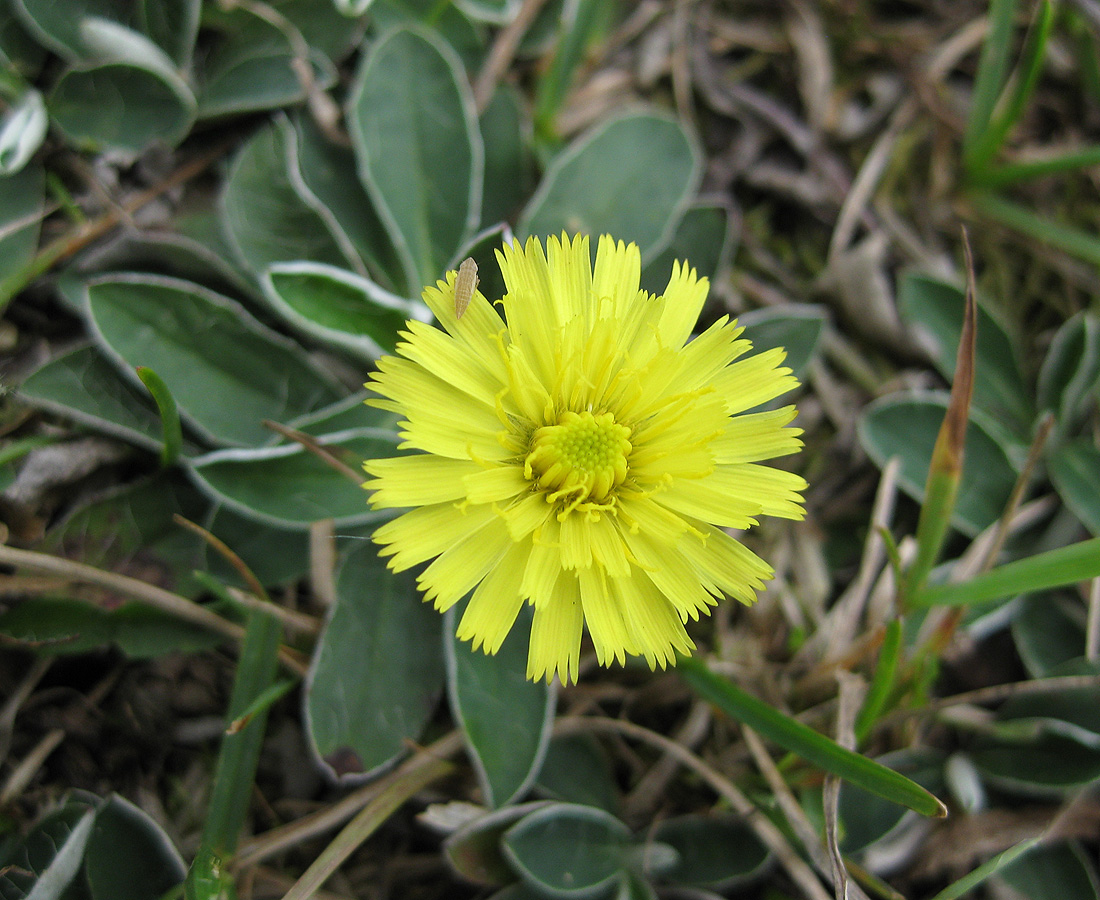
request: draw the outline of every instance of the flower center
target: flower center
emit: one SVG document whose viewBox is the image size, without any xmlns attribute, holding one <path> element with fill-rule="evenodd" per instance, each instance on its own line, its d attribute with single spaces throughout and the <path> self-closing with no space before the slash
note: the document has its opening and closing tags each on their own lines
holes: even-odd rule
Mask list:
<svg viewBox="0 0 1100 900">
<path fill-rule="evenodd" d="M 568 411 L 559 416 L 558 424 L 540 427 L 534 433 L 524 465 L 525 476 L 547 491 L 549 502 L 568 497 L 570 508 L 587 502 L 604 503 L 615 487 L 625 480 L 628 469 L 627 459 L 631 449 L 629 428 L 615 422 L 612 413 L 602 413 L 595 416 L 588 412 L 577 413 Z"/>
</svg>

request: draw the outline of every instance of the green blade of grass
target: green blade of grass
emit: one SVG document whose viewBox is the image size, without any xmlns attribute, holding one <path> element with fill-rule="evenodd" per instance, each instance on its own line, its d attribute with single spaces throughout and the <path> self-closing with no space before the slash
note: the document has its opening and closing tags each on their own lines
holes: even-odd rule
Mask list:
<svg viewBox="0 0 1100 900">
<path fill-rule="evenodd" d="M 902 632 L 902 624 L 900 619 L 894 619 L 887 623 L 876 669 L 862 707 L 856 719 L 855 730 L 857 741 L 862 742 L 882 713 L 894 684 L 899 663 Z"/>
<path fill-rule="evenodd" d="M 974 198 L 973 203 L 977 211 L 1031 237 L 1055 247 L 1094 265 L 1100 266 L 1100 239 L 1087 232 L 1054 223 L 1036 214 L 1029 209 L 996 196 L 985 195 Z"/>
<path fill-rule="evenodd" d="M 827 737 L 800 723 L 740 689 L 729 681 L 712 673 L 700 659 L 682 656 L 678 661 L 678 671 L 696 693 L 732 717 L 770 740 L 825 770 L 876 795 L 914 810 L 922 815 L 940 817 L 947 816 L 946 807 L 930 792 L 901 774 L 867 758 L 846 749 Z"/>
<path fill-rule="evenodd" d="M 149 367 L 137 366 L 136 373 L 151 395 L 157 407 L 161 419 L 163 432 L 163 445 L 161 453 L 161 466 L 166 467 L 173 465 L 179 457 L 182 445 L 182 432 L 178 407 L 168 387 L 156 372 Z"/>
<path fill-rule="evenodd" d="M 452 771 L 454 766 L 445 759 L 427 757 L 411 759 L 384 780 L 384 785 L 366 807 L 353 818 L 318 856 L 299 879 L 285 895 L 283 900 L 308 900 L 355 850 L 405 802 L 433 781 Z"/>
<path fill-rule="evenodd" d="M 988 168 L 972 179 L 975 186 L 986 188 L 996 188 L 1019 182 L 1100 165 L 1100 146 L 1092 146 L 1086 148 L 1032 161 L 1009 164 Z"/>
<path fill-rule="evenodd" d="M 199 854 L 196 860 L 227 860 L 235 852 L 248 808 L 266 722 L 267 706 L 255 712 L 245 727 L 225 736 L 220 749 Z M 263 610 L 253 609 L 249 614 L 245 638 L 242 646 L 229 708 L 228 723 L 236 721 L 270 690 L 277 668 L 281 634 L 280 621 Z M 193 865 L 187 884 L 199 881 L 204 872 Z"/>
<path fill-rule="evenodd" d="M 965 606 L 993 601 L 1019 594 L 1029 593 L 1072 584 L 1100 577 L 1100 538 L 1094 538 L 1002 565 L 964 582 L 932 585 L 925 588 L 914 599 L 914 604 L 920 607 L 943 606 Z"/>
<path fill-rule="evenodd" d="M 967 895 L 975 888 L 1003 867 L 1014 861 L 1039 843 L 1039 839 L 1034 838 L 1023 841 L 998 854 L 987 861 L 962 878 L 956 881 L 938 893 L 932 900 L 956 900 Z"/>
<path fill-rule="evenodd" d="M 988 129 L 996 106 L 1007 78 L 1008 65 L 1017 0 L 992 0 L 989 13 L 990 27 L 981 51 L 975 82 L 974 91 L 963 140 L 963 157 L 965 168 L 970 169 L 970 159 L 978 142 Z"/>
<path fill-rule="evenodd" d="M 990 120 L 985 129 L 970 148 L 966 159 L 968 172 L 979 177 L 987 168 L 1003 144 L 1007 134 L 1019 118 L 1039 78 L 1054 17 L 1053 7 L 1049 0 L 1044 0 L 1039 6 L 1038 18 L 1031 32 L 1021 60 L 1020 74 L 1015 87 L 998 114 Z"/>
<path fill-rule="evenodd" d="M 969 247 L 964 242 L 968 273 L 964 315 L 949 403 L 934 445 L 925 490 L 925 498 L 920 511 L 916 533 L 917 552 L 913 562 L 904 574 L 902 585 L 902 602 L 905 606 L 913 594 L 919 592 L 940 555 L 949 528 L 961 481 L 965 441 L 974 386 L 976 347 L 976 323 L 977 317 L 973 270 Z"/>
<path fill-rule="evenodd" d="M 570 14 L 563 15 L 558 45 L 550 68 L 539 80 L 536 93 L 534 116 L 536 134 L 551 145 L 557 138 L 556 119 L 578 68 L 583 60 L 586 49 L 595 36 L 599 25 L 602 4 L 593 0 L 581 0 L 574 4 L 565 6 Z"/>
</svg>

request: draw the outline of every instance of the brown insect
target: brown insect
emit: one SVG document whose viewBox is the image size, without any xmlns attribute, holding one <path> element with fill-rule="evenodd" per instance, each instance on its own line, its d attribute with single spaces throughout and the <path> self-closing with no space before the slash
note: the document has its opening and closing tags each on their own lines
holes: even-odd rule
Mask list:
<svg viewBox="0 0 1100 900">
<path fill-rule="evenodd" d="M 466 258 L 459 267 L 455 281 L 455 311 L 457 320 L 461 318 L 469 304 L 478 285 L 477 265 L 472 258 Z"/>
</svg>

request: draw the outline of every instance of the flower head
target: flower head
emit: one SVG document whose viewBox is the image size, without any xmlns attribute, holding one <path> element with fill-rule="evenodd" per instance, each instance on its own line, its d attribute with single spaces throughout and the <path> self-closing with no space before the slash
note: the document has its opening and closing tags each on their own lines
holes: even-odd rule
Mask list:
<svg viewBox="0 0 1100 900">
<path fill-rule="evenodd" d="M 498 651 L 524 602 L 534 606 L 527 676 L 576 680 L 583 627 L 586 623 L 601 665 L 636 654 L 661 668 L 694 647 L 683 623 L 709 611 L 724 594 L 750 604 L 772 569 L 723 529 L 748 529 L 763 515 L 801 519 L 801 477 L 760 463 L 800 448 L 794 407 L 745 413 L 796 386 L 779 349 L 745 357 L 752 345 L 726 316 L 690 341 L 709 283 L 677 262 L 662 297 L 641 292 L 638 248 L 601 236 L 593 268 L 587 236 L 548 239 L 546 251 L 535 237 L 496 253 L 508 292 L 499 302 L 503 315 L 477 291 L 460 317 L 454 307 L 454 272 L 423 295 L 442 328 L 410 321 L 394 356 L 383 358 L 367 386 L 382 398 L 368 402 L 401 414 L 404 456 L 366 462 L 373 507 L 412 507 L 373 535 L 396 572 L 431 560 L 417 580 L 426 597 L 442 612 L 473 591 L 457 634 L 490 654 Z"/>
</svg>

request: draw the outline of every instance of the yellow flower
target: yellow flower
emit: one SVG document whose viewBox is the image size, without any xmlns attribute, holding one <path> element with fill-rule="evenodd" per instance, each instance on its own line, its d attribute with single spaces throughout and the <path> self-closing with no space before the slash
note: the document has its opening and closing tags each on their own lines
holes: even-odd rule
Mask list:
<svg viewBox="0 0 1100 900">
<path fill-rule="evenodd" d="M 383 358 L 367 386 L 384 399 L 367 402 L 402 415 L 402 448 L 413 454 L 366 463 L 373 507 L 414 508 L 374 532 L 395 572 L 432 560 L 418 577 L 424 596 L 442 612 L 473 591 L 456 633 L 491 655 L 499 649 L 525 601 L 534 607 L 527 677 L 576 681 L 583 623 L 587 625 L 601 665 L 636 654 L 661 668 L 694 649 L 683 623 L 707 612 L 725 594 L 750 604 L 772 568 L 722 529 L 747 529 L 762 515 L 801 519 L 802 477 L 759 463 L 800 448 L 794 407 L 743 414 L 798 385 L 777 349 L 740 359 L 752 346 L 726 316 L 690 341 L 709 283 L 677 262 L 662 297 L 640 291 L 639 248 L 601 236 L 593 269 L 588 238 L 549 238 L 545 252 L 535 237 L 496 252 L 508 293 L 499 302 L 503 316 L 478 292 L 456 318 L 453 272 L 423 295 L 443 330 L 412 320 L 393 356 Z"/>
</svg>

